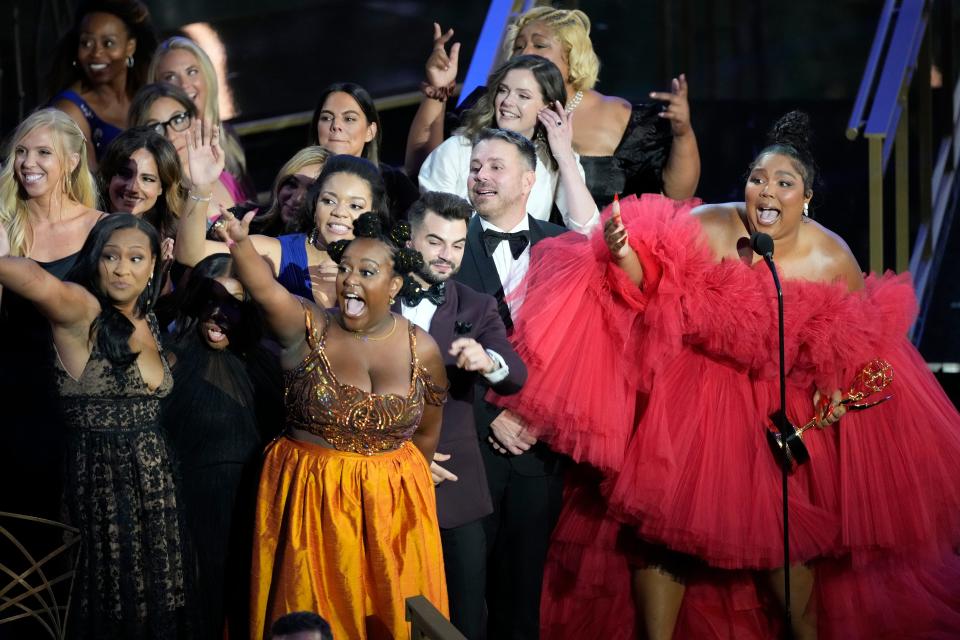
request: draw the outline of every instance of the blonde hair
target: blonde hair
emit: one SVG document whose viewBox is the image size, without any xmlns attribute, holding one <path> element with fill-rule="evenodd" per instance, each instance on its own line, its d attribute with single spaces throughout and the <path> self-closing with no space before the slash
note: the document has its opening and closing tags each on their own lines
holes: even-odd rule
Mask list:
<svg viewBox="0 0 960 640">
<path fill-rule="evenodd" d="M 522 29 L 531 23 L 538 22 L 546 25 L 562 43 L 567 59 L 569 74 L 567 79 L 575 90 L 588 90 L 593 88 L 598 79 L 600 63 L 590 40 L 591 21 L 582 10 L 565 10 L 544 6 L 534 8 L 519 16 L 515 22 L 508 27 L 504 43 L 504 56 L 512 57 L 515 40 Z"/>
<path fill-rule="evenodd" d="M 206 100 L 201 118 L 212 126 L 221 124 L 219 109 L 219 84 L 213 64 L 206 52 L 194 41 L 189 38 L 181 36 L 173 36 L 160 43 L 152 57 L 148 71 L 147 83 L 167 82 L 157 76 L 159 63 L 168 52 L 175 50 L 183 50 L 192 54 L 197 61 L 206 89 Z M 220 143 L 225 153 L 226 170 L 239 179 L 246 175 L 246 162 L 245 153 L 235 135 L 221 135 Z"/>
<path fill-rule="evenodd" d="M 334 154 L 322 146 L 312 145 L 304 148 L 295 153 L 279 170 L 272 185 L 270 194 L 271 202 L 269 209 L 262 216 L 258 216 L 254 221 L 259 232 L 268 235 L 278 235 L 283 232 L 278 195 L 281 184 L 289 177 L 295 174 L 306 166 L 318 164 L 323 167 L 328 159 Z"/>
<path fill-rule="evenodd" d="M 16 150 L 21 141 L 32 132 L 42 127 L 47 127 L 51 130 L 54 150 L 62 170 L 59 187 L 67 199 L 93 209 L 98 199 L 96 182 L 88 167 L 87 158 L 87 141 L 77 124 L 61 110 L 45 108 L 34 112 L 20 123 L 11 136 L 3 153 L 4 161 L 0 176 L 0 223 L 6 227 L 10 245 L 10 256 L 28 256 L 33 241 L 25 195 L 14 171 Z M 78 159 L 77 166 L 69 172 L 70 156 L 76 154 Z"/>
</svg>

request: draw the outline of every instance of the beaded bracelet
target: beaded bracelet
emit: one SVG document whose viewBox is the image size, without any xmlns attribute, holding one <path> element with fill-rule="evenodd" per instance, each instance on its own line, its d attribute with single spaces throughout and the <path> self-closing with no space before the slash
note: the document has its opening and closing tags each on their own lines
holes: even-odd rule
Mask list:
<svg viewBox="0 0 960 640">
<path fill-rule="evenodd" d="M 456 89 L 456 83 L 455 81 L 443 87 L 436 87 L 425 81 L 421 83 L 421 91 L 427 98 L 436 100 L 440 102 L 446 102 Z"/>
</svg>

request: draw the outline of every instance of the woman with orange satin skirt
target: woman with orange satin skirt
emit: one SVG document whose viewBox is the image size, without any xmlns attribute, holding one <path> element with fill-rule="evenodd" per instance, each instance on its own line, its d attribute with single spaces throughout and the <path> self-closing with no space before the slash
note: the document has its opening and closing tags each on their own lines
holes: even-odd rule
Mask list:
<svg viewBox="0 0 960 640">
<path fill-rule="evenodd" d="M 252 578 L 254 595 L 252 632 L 260 638 L 273 620 L 287 612 L 305 610 L 317 612 L 331 623 L 335 638 L 406 638 L 409 632 L 404 610 L 406 597 L 424 594 L 444 615 L 449 614 L 433 484 L 425 458 L 409 441 L 393 452 L 371 456 L 332 449 L 282 436 L 269 445 L 264 462 L 257 504 Z"/>
<path fill-rule="evenodd" d="M 432 337 L 389 309 L 403 283 L 402 275 L 422 266 L 422 256 L 381 231 L 382 214 L 364 213 L 352 221 L 353 240 L 331 243 L 326 250 L 339 266 L 336 284 L 338 309 L 324 310 L 285 291 L 247 238 L 250 216 L 239 222 L 229 211 L 222 216 L 221 236 L 228 241 L 240 281 L 263 310 L 268 325 L 283 349 L 286 433 L 272 442 L 265 453 L 255 512 L 251 577 L 251 639 L 267 638 L 273 621 L 287 613 L 306 610 L 320 614 L 330 623 L 335 638 L 350 640 L 409 638 L 404 601 L 422 594 L 446 617 L 448 605 L 434 489 L 427 460 L 432 459 L 439 437 L 447 380 L 442 357 Z M 356 201 L 373 202 L 379 174 L 361 163 L 338 175 L 337 187 Z"/>
</svg>

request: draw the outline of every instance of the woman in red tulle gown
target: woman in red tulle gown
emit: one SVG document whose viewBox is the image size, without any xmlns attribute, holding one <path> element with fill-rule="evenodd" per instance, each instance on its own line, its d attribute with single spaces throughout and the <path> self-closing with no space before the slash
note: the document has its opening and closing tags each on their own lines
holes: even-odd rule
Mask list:
<svg viewBox="0 0 960 640">
<path fill-rule="evenodd" d="M 522 394 L 496 400 L 527 419 L 535 433 L 582 464 L 568 487 L 564 511 L 554 535 L 544 586 L 542 617 L 543 637 L 775 638 L 784 603 L 781 475 L 765 438 L 767 417 L 779 407 L 777 305 L 772 276 L 746 240 L 756 230 L 773 236 L 785 307 L 788 418 L 801 426 L 823 406 L 819 427 L 803 437 L 811 458 L 789 477 L 791 604 L 795 637 L 955 637 L 960 630 L 960 572 L 954 550 L 960 541 L 960 416 L 905 336 L 917 306 L 907 275 L 863 276 L 844 241 L 806 215 L 816 171 L 808 150 L 808 119 L 795 111 L 774 125 L 771 144 L 752 163 L 743 202 L 698 207 L 654 196 L 628 199 L 592 238 L 558 236 L 534 252 L 516 334 L 521 353 L 533 372 Z M 846 412 L 840 399 L 865 364 L 880 357 L 894 368 L 893 399 L 863 412 Z"/>
</svg>

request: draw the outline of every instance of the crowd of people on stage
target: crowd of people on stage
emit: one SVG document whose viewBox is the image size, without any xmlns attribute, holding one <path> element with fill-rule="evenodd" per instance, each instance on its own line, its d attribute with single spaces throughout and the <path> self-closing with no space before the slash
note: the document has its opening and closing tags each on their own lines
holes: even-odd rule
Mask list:
<svg viewBox="0 0 960 640">
<path fill-rule="evenodd" d="M 0 510 L 66 524 L 79 532 L 66 633 L 74 638 L 407 638 L 406 599 L 422 595 L 468 639 L 594 638 L 955 637 L 960 631 L 960 416 L 906 338 L 916 307 L 908 275 L 864 274 L 846 244 L 813 216 L 819 179 L 807 116 L 794 110 L 775 122 L 759 155 L 747 159 L 742 202 L 702 204 L 694 199 L 702 167 L 683 74 L 639 104 L 595 91 L 600 67 L 583 11 L 537 7 L 519 16 L 506 32 L 503 60 L 479 89 L 453 109 L 461 46 L 437 24 L 425 69 L 424 96 L 410 126 L 403 168 L 380 158 L 382 125 L 370 93 L 354 82 L 338 82 L 320 92 L 305 145 L 281 167 L 271 185 L 253 185 L 240 139 L 219 117 L 217 76 L 207 52 L 184 35 L 157 42 L 148 11 L 139 0 L 88 0 L 54 59 L 49 98 L 12 131 L 0 159 L 0 384 L 3 393 Z M 779 405 L 777 292 L 770 272 L 749 241 L 760 232 L 772 237 L 784 301 L 787 418 L 799 427 L 813 417 L 804 439 L 810 461 L 792 466 L 784 498 L 780 463 L 766 436 Z M 11 525 L 34 559 L 60 545 L 59 533 L 28 533 Z M 877 360 L 893 383 L 864 392 Z M 22 573 L 21 558 L 0 545 L 0 564 Z M 784 567 L 783 512 L 790 515 L 789 567 Z M 42 627 L 16 620 L 20 638 Z"/>
</svg>

